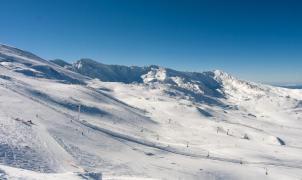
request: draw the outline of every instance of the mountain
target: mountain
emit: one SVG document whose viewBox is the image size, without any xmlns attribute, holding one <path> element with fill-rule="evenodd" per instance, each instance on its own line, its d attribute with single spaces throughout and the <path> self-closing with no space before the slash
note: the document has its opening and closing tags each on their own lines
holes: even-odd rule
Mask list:
<svg viewBox="0 0 302 180">
<path fill-rule="evenodd" d="M 5 45 L 0 45 L 0 61 L 1 65 L 7 69 L 17 72 L 21 73 L 27 76 L 38 77 L 50 79 L 54 79 L 62 81 L 66 83 L 83 83 L 88 78 L 81 75 L 57 66 L 56 65 L 37 56 L 31 53 L 12 47 Z"/>
<path fill-rule="evenodd" d="M 156 85 L 161 84 L 170 87 L 166 89 L 168 94 L 178 96 L 186 95 L 193 99 L 201 101 L 205 103 L 214 103 L 217 99 L 215 98 L 222 98 L 227 95 L 224 91 L 230 88 L 229 95 L 234 95 L 240 91 L 238 95 L 264 93 L 266 86 L 245 81 L 242 81 L 224 72 L 219 70 L 204 72 L 184 72 L 158 66 L 154 65 L 142 67 L 130 66 L 132 67 L 116 65 L 106 65 L 90 59 L 81 59 L 72 64 L 72 68 L 68 68 L 73 71 L 92 78 L 96 78 L 104 82 L 120 82 L 128 84 L 131 83 L 140 83 L 152 85 Z"/>
<path fill-rule="evenodd" d="M 51 62 L 65 68 L 70 68 L 72 65 L 69 63 L 68 63 L 65 61 L 61 59 L 53 59 L 55 60 L 50 60 L 50 62 Z"/>
<path fill-rule="evenodd" d="M 73 69 L 74 71 L 92 78 L 97 78 L 103 81 L 108 82 L 120 82 L 129 83 L 138 82 L 142 82 L 141 75 L 147 73 L 150 68 L 151 67 L 140 67 L 132 66 L 130 67 L 118 65 L 107 65 L 100 63 L 97 62 L 90 59 L 82 59 L 73 63 Z"/>
<path fill-rule="evenodd" d="M 29 52 L 5 45 L 0 46 L 0 179 L 102 179 L 142 179 L 282 179 L 299 179 L 302 175 L 302 139 L 302 90 L 277 87 L 245 81 L 220 70 L 201 72 L 184 72 L 158 66 L 134 67 L 102 64 L 89 59 L 82 59 L 74 63 L 67 63 L 62 60 L 47 61 Z"/>
<path fill-rule="evenodd" d="M 292 89 L 302 89 L 302 85 L 288 85 L 284 86 L 280 86 L 282 87 Z"/>
</svg>

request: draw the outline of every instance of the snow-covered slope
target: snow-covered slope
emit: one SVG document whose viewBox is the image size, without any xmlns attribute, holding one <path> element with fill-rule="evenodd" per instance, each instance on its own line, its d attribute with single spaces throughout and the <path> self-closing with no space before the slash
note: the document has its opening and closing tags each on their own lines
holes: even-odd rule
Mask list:
<svg viewBox="0 0 302 180">
<path fill-rule="evenodd" d="M 79 84 L 84 83 L 85 80 L 90 79 L 79 74 L 69 71 L 54 64 L 28 52 L 12 47 L 5 45 L 0 45 L 0 60 L 1 66 L 13 71 L 21 73 L 27 76 L 35 77 L 39 77 L 58 80 L 67 83 L 75 83 Z"/>
<path fill-rule="evenodd" d="M 1 44 L 0 52 L 0 179 L 79 179 L 104 179 L 244 179 L 300 179 L 302 175 L 302 114 L 302 90 L 280 88 L 243 81 L 221 71 L 206 72 L 200 73 L 182 72 L 156 66 L 142 67 L 130 67 L 99 64 L 87 59 L 76 62 L 71 68 L 64 68 L 27 52 Z"/>
</svg>

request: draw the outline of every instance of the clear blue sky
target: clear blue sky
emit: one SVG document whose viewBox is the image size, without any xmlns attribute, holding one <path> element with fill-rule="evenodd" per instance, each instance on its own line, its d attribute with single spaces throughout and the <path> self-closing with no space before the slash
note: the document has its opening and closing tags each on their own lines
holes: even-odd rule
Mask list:
<svg viewBox="0 0 302 180">
<path fill-rule="evenodd" d="M 216 69 L 221 69 L 244 79 L 263 82 L 302 83 L 302 1 L 296 0 L 187 0 L 180 1 L 174 0 L 87 0 L 0 0 L 0 42 L 33 52 L 42 57 L 48 59 L 60 58 L 69 61 L 73 61 L 83 57 L 88 57 L 107 64 L 144 65 L 156 64 L 181 70 L 192 71 L 200 71 Z"/>
</svg>

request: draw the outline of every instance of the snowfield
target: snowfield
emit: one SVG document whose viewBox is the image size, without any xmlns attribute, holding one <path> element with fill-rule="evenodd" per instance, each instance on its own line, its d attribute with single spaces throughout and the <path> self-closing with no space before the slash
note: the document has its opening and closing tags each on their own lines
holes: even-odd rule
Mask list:
<svg viewBox="0 0 302 180">
<path fill-rule="evenodd" d="M 60 61 L 47 61 L 26 51 L 0 44 L 0 179 L 107 179 L 113 180 L 160 179 L 167 180 L 234 179 L 291 179 L 302 180 L 302 89 L 289 89 L 243 81 L 219 70 L 200 73 L 182 72 L 157 66 L 139 67 L 131 67 L 102 64 L 86 59 L 70 64 Z"/>
</svg>

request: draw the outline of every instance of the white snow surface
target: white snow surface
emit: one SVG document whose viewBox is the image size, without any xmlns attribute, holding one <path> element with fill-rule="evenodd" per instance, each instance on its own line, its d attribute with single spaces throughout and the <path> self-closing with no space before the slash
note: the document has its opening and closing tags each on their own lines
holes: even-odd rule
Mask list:
<svg viewBox="0 0 302 180">
<path fill-rule="evenodd" d="M 105 82 L 78 71 L 74 72 L 42 59 L 28 52 L 5 45 L 0 46 L 0 179 L 102 179 L 172 179 L 194 180 L 210 179 L 302 179 L 302 90 L 281 88 L 244 81 L 218 70 L 200 73 L 181 72 L 157 66 L 143 67 L 120 67 L 110 66 L 105 75 L 98 71 L 105 79 L 120 82 Z M 119 77 L 120 73 L 112 70 L 116 69 L 123 69 L 123 75 L 130 73 L 132 78 Z M 83 60 L 78 68 L 86 67 Z M 111 74 L 115 75 L 111 78 L 107 78 Z M 100 66 L 108 68 L 105 64 Z"/>
</svg>

